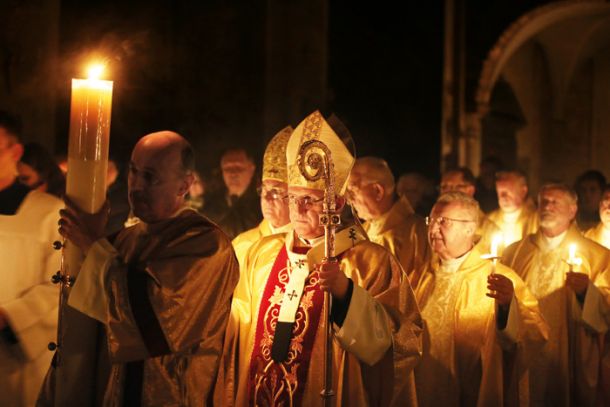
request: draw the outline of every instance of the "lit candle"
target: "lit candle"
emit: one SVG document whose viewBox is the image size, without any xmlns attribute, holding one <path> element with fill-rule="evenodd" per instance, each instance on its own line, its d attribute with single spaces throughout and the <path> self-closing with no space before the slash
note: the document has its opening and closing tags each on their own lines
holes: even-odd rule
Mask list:
<svg viewBox="0 0 610 407">
<path fill-rule="evenodd" d="M 498 257 L 498 250 L 500 245 L 503 240 L 502 236 L 498 233 L 493 236 L 491 244 L 491 257 Z"/>
<path fill-rule="evenodd" d="M 72 89 L 69 144 L 68 149 L 68 170 L 66 182 L 66 196 L 83 211 L 87 213 L 94 213 L 100 210 L 106 198 L 106 185 L 113 82 L 99 79 L 104 69 L 104 65 L 94 65 L 89 69 L 89 79 L 72 79 Z M 82 254 L 78 248 L 67 242 L 64 254 L 65 273 L 76 277 L 82 261 Z"/>
<path fill-rule="evenodd" d="M 568 263 L 572 265 L 575 261 L 576 245 L 575 243 L 569 245 L 569 254 Z"/>
</svg>

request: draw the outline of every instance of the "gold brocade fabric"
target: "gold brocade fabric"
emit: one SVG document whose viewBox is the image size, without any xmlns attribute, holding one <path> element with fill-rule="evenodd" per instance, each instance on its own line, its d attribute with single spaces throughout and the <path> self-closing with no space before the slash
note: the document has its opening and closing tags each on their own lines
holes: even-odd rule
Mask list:
<svg viewBox="0 0 610 407">
<path fill-rule="evenodd" d="M 515 308 L 510 310 L 518 315 L 519 325 L 515 345 L 500 337 L 495 318 L 495 301 L 487 296 L 487 277 L 491 271 L 491 262 L 481 259 L 481 252 L 476 246 L 456 271 L 441 270 L 439 261 L 434 255 L 420 274 L 414 290 L 424 318 L 423 357 L 415 372 L 418 401 L 420 406 L 493 406 L 528 405 L 527 370 L 529 358 L 544 344 L 547 333 L 547 329 L 539 311 L 536 299 L 531 295 L 521 280 L 513 271 L 502 265 L 497 266 L 496 271 L 512 280 L 515 291 Z"/>
<path fill-rule="evenodd" d="M 594 241 L 610 250 L 610 239 L 604 241 L 604 225 L 600 222 L 599 224 L 592 228 L 586 231 L 584 234 L 585 237 Z"/>
<path fill-rule="evenodd" d="M 287 144 L 293 129 L 289 125 L 276 134 L 271 140 L 266 147 L 263 158 L 262 180 L 274 180 L 286 183 L 287 179 L 286 150 Z"/>
<path fill-rule="evenodd" d="M 537 297 L 543 314 L 550 328 L 548 342 L 540 353 L 533 358 L 530 379 L 530 392 L 533 406 L 567 406 L 571 405 L 588 406 L 596 405 L 596 394 L 600 385 L 598 374 L 600 367 L 602 335 L 589 328 L 583 321 L 583 307 L 577 301 L 573 291 L 565 285 L 570 244 L 577 244 L 576 257 L 582 258 L 583 264 L 574 271 L 586 273 L 605 299 L 606 304 L 610 304 L 610 254 L 605 248 L 581 236 L 576 227 L 572 226 L 559 246 L 552 250 L 546 250 L 541 232 L 530 235 L 506 249 L 503 256 L 502 262 L 515 269 Z M 602 315 L 606 320 L 610 321 L 610 315 Z"/>
<path fill-rule="evenodd" d="M 493 222 L 481 211 L 479 211 L 479 222 L 475 234 L 476 236 L 478 249 L 483 253 L 489 253 L 491 249 L 491 245 L 493 237 L 497 234 L 501 232 L 499 227 Z"/>
<path fill-rule="evenodd" d="M 170 220 L 153 225 L 138 224 L 120 232 L 114 243 L 121 257 L 120 261 L 108 271 L 108 321 L 106 326 L 112 371 L 105 395 L 104 406 L 122 406 L 126 362 L 143 360 L 144 364 L 141 400 L 143 405 L 206 405 L 213 388 L 222 349 L 222 340 L 230 308 L 230 298 L 239 276 L 238 265 L 228 238 L 219 228 L 194 211 L 186 210 Z M 128 263 L 134 263 L 148 275 L 147 288 L 148 298 L 171 353 L 156 357 L 150 357 L 144 336 L 131 310 L 126 277 Z"/>
<path fill-rule="evenodd" d="M 355 284 L 366 289 L 373 298 L 382 305 L 389 319 L 392 333 L 392 346 L 380 361 L 370 366 L 343 350 L 336 339 L 333 345 L 335 406 L 365 406 L 416 405 L 412 370 L 419 357 L 420 345 L 419 335 L 421 322 L 417 305 L 405 274 L 387 250 L 371 242 L 362 241 L 342 253 L 340 267 Z M 272 235 L 259 240 L 250 250 L 233 298 L 230 321 L 226 332 L 224 353 L 215 394 L 215 406 L 247 406 L 251 397 L 248 393 L 248 370 L 252 352 L 260 302 L 270 300 L 262 297 L 270 272 L 278 254 L 285 243 L 285 235 Z M 320 405 L 320 391 L 323 387 L 324 347 L 324 326 L 321 322 L 318 326 L 311 353 L 310 364 L 303 390 L 302 406 Z"/>
<path fill-rule="evenodd" d="M 539 223 L 537 212 L 533 202 L 528 201 L 523 207 L 519 215 L 514 224 L 505 222 L 503 213 L 499 208 L 488 215 L 488 220 L 496 224 L 502 233 L 504 242 L 508 245 L 520 240 L 526 236 L 537 232 Z"/>
<path fill-rule="evenodd" d="M 302 174 L 297 164 L 300 148 L 306 141 L 315 140 L 319 141 L 325 144 L 331 153 L 335 180 L 335 190 L 338 195 L 342 195 L 345 190 L 349 174 L 354 163 L 355 159 L 339 137 L 332 128 L 319 111 L 315 111 L 303 120 L 296 128 L 289 139 L 286 154 L 288 169 L 288 181 L 289 185 L 309 188 L 321 190 L 325 190 L 325 181 L 322 177 L 315 181 L 309 181 Z"/>
<path fill-rule="evenodd" d="M 365 223 L 363 226 L 368 236 L 371 241 L 387 248 L 391 253 L 395 255 L 405 272 L 410 276 L 414 270 L 419 268 L 428 261 L 430 255 L 430 251 L 427 239 L 427 228 L 423 219 L 415 214 L 407 199 L 403 197 L 394 203 L 390 211 L 378 219 Z"/>
<path fill-rule="evenodd" d="M 260 224 L 256 227 L 241 233 L 232 240 L 232 244 L 239 263 L 241 268 L 248 251 L 252 245 L 263 237 L 272 234 L 271 229 L 267 220 L 263 219 Z"/>
</svg>

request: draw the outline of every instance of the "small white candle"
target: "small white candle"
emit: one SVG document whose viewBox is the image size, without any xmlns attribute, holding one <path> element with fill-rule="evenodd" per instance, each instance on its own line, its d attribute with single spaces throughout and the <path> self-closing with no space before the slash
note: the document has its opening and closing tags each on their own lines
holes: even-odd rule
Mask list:
<svg viewBox="0 0 610 407">
<path fill-rule="evenodd" d="M 575 245 L 574 243 L 569 245 L 569 254 L 568 263 L 571 264 L 575 264 L 576 243 Z"/>
<path fill-rule="evenodd" d="M 501 235 L 499 234 L 495 234 L 492 239 L 491 248 L 491 253 L 490 253 L 492 257 L 497 257 L 498 255 L 498 249 L 502 241 L 503 240 Z"/>
</svg>

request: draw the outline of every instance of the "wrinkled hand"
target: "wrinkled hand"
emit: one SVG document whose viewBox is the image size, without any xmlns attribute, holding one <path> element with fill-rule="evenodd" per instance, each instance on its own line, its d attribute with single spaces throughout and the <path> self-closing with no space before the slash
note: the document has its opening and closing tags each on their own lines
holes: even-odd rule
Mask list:
<svg viewBox="0 0 610 407">
<path fill-rule="evenodd" d="M 514 289 L 512 281 L 507 277 L 501 274 L 496 273 L 488 275 L 488 283 L 487 287 L 489 291 L 486 295 L 487 296 L 495 299 L 498 305 L 505 307 L 505 308 L 509 306 L 512 299 L 514 295 Z"/>
<path fill-rule="evenodd" d="M 581 296 L 585 294 L 589 283 L 589 277 L 586 273 L 572 272 L 566 272 L 566 286 L 570 287 L 577 295 Z"/>
<path fill-rule="evenodd" d="M 59 225 L 59 233 L 86 253 L 93 243 L 104 236 L 104 232 L 108 219 L 110 208 L 109 202 L 107 200 L 98 213 L 88 214 L 82 211 L 71 201 L 65 196 L 66 208 L 59 211 L 60 216 Z"/>
<path fill-rule="evenodd" d="M 349 285 L 348 279 L 340 269 L 337 259 L 326 262 L 324 262 L 318 265 L 320 280 L 320 286 L 323 291 L 329 291 L 333 296 L 339 300 L 343 300 L 346 296 Z"/>
</svg>

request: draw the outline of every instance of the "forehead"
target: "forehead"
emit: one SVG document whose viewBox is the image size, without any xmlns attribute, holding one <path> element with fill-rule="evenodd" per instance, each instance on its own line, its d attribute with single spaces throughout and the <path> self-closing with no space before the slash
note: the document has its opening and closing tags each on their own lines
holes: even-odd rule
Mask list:
<svg viewBox="0 0 610 407">
<path fill-rule="evenodd" d="M 496 187 L 501 188 L 513 188 L 518 186 L 519 182 L 517 178 L 513 177 L 507 177 L 497 180 L 496 181 Z"/>
<path fill-rule="evenodd" d="M 441 216 L 446 217 L 464 219 L 470 219 L 469 213 L 468 209 L 464 207 L 461 203 L 457 202 L 451 202 L 449 203 L 439 203 L 435 204 L 432 210 L 432 214 L 437 217 Z"/>
<path fill-rule="evenodd" d="M 236 150 L 234 151 L 230 151 L 224 154 L 221 159 L 221 166 L 240 164 L 246 164 L 249 160 L 244 150 Z"/>
<path fill-rule="evenodd" d="M 460 172 L 453 171 L 451 172 L 445 173 L 442 177 L 442 182 L 447 183 L 462 183 L 463 181 L 463 174 Z"/>
<path fill-rule="evenodd" d="M 10 135 L 11 134 L 7 132 L 5 128 L 1 127 L 0 128 L 0 145 L 5 146 L 9 144 L 10 142 L 14 140 L 14 136 Z"/>
<path fill-rule="evenodd" d="M 271 188 L 287 189 L 287 184 L 284 182 L 276 180 L 267 179 L 262 181 L 262 185 L 266 187 Z"/>
<path fill-rule="evenodd" d="M 288 188 L 288 192 L 292 195 L 297 196 L 302 196 L 323 197 L 325 193 L 321 190 L 303 187 L 297 186 L 290 186 L 289 184 Z"/>
<path fill-rule="evenodd" d="M 605 200 L 610 200 L 610 190 L 609 190 L 605 192 L 604 193 L 602 196 L 602 200 L 607 201 Z"/>
<path fill-rule="evenodd" d="M 172 169 L 178 165 L 181 159 L 178 150 L 175 148 L 155 148 L 145 144 L 137 144 L 133 151 L 131 158 L 132 163 L 138 167 L 151 169 L 155 170 L 164 171 L 168 169 Z"/>
<path fill-rule="evenodd" d="M 540 194 L 540 200 L 550 200 L 566 202 L 566 203 L 570 202 L 570 198 L 568 194 L 565 192 L 561 190 L 557 189 L 546 189 L 548 190 L 543 190 Z"/>
</svg>

